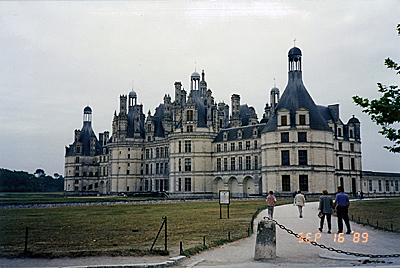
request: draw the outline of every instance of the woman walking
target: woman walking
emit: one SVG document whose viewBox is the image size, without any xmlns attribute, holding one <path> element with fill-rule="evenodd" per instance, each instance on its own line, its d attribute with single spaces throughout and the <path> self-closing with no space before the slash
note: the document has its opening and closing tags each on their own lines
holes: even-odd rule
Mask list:
<svg viewBox="0 0 400 268">
<path fill-rule="evenodd" d="M 269 191 L 269 195 L 266 198 L 267 205 L 268 211 L 268 216 L 272 221 L 273 217 L 274 207 L 277 201 L 276 200 L 275 196 L 273 195 L 273 191 Z"/>
<path fill-rule="evenodd" d="M 295 197 L 295 203 L 298 208 L 299 212 L 299 217 L 302 218 L 303 218 L 303 208 L 305 205 L 305 198 L 303 194 L 302 195 L 301 191 L 298 191 L 296 196 Z"/>
</svg>

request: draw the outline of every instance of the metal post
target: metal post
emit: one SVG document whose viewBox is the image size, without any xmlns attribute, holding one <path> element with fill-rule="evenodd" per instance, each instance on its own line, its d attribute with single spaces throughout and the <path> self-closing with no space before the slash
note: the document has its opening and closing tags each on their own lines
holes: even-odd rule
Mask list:
<svg viewBox="0 0 400 268">
<path fill-rule="evenodd" d="M 230 242 L 231 239 L 230 230 L 228 233 L 228 239 Z"/>
<path fill-rule="evenodd" d="M 227 206 L 227 217 L 229 220 L 229 203 Z"/>
<path fill-rule="evenodd" d="M 167 252 L 167 216 L 164 217 L 165 227 L 165 252 Z"/>
<path fill-rule="evenodd" d="M 180 255 L 184 255 L 183 246 L 182 240 L 180 243 Z"/>
<path fill-rule="evenodd" d="M 220 205 L 220 219 L 222 219 L 222 205 Z"/>
<path fill-rule="evenodd" d="M 203 246 L 206 247 L 206 238 L 207 237 L 203 236 Z"/>
<path fill-rule="evenodd" d="M 28 250 L 27 248 L 28 246 L 28 227 L 26 227 L 25 239 L 25 243 L 24 254 L 27 254 Z"/>
</svg>

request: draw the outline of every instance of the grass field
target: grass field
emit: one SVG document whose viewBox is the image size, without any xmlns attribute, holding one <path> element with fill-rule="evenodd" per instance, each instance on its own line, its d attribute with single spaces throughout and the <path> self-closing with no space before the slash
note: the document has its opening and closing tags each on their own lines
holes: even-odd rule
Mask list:
<svg viewBox="0 0 400 268">
<path fill-rule="evenodd" d="M 391 231 L 400 232 L 400 198 L 389 198 L 387 199 L 376 199 L 357 201 L 352 201 L 349 210 L 349 217 L 355 221 L 360 222 L 364 224 L 376 227 L 377 226 L 382 229 Z"/>
<path fill-rule="evenodd" d="M 182 240 L 185 250 L 202 244 L 205 235 L 207 244 L 227 239 L 229 231 L 232 239 L 247 236 L 253 214 L 257 209 L 265 204 L 264 200 L 257 201 L 234 201 L 230 207 L 230 218 L 227 220 L 226 207 L 223 207 L 223 219 L 219 219 L 220 213 L 218 202 L 192 202 L 137 205 L 127 205 L 36 209 L 18 209 L 0 210 L 1 226 L 0 230 L 1 252 L 2 256 L 13 255 L 24 251 L 25 227 L 29 227 L 28 250 L 33 252 L 46 254 L 51 252 L 55 255 L 61 255 L 71 252 L 80 251 L 84 252 L 113 251 L 121 252 L 133 249 L 145 251 L 149 250 L 163 221 L 162 217 L 167 217 L 168 229 L 168 247 L 170 251 L 179 250 L 179 244 Z M 164 249 L 164 232 L 162 232 L 157 243 L 157 248 Z M 132 233 L 132 228 L 139 231 Z"/>
<path fill-rule="evenodd" d="M 256 211 L 265 206 L 264 199 L 248 201 L 232 201 L 230 207 L 230 218 L 227 220 L 226 206 L 223 206 L 223 219 L 219 218 L 220 209 L 218 201 L 123 205 L 30 209 L 8 209 L 0 210 L 0 256 L 15 257 L 24 251 L 25 229 L 29 227 L 28 244 L 28 250 L 39 256 L 51 257 L 97 255 L 128 255 L 147 254 L 163 221 L 163 217 L 167 216 L 168 230 L 168 250 L 172 253 L 179 253 L 179 243 L 183 242 L 183 248 L 190 253 L 202 248 L 204 236 L 207 246 L 214 246 L 227 241 L 229 231 L 232 241 L 247 236 L 252 219 Z M 365 223 L 367 217 L 379 219 L 379 226 L 390 226 L 393 222 L 395 231 L 400 231 L 400 198 L 387 199 L 367 200 L 352 202 L 349 210 L 354 219 L 361 218 Z M 159 250 L 164 250 L 164 232 L 161 232 L 155 248 Z M 279 200 L 278 204 L 290 202 L 292 200 Z"/>
</svg>

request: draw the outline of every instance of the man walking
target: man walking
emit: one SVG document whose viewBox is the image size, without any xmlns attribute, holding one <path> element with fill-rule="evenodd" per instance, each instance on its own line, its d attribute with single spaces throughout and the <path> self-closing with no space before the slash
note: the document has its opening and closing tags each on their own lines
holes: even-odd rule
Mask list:
<svg viewBox="0 0 400 268">
<path fill-rule="evenodd" d="M 276 200 L 275 196 L 273 195 L 273 191 L 269 191 L 269 194 L 266 199 L 268 211 L 268 216 L 272 221 L 273 217 L 274 207 L 277 201 Z"/>
<path fill-rule="evenodd" d="M 328 191 L 323 189 L 322 194 L 323 194 L 319 199 L 319 208 L 318 208 L 320 216 L 320 226 L 319 231 L 322 232 L 324 223 L 324 219 L 326 216 L 328 228 L 328 232 L 326 233 L 330 234 L 331 232 L 331 215 L 335 208 L 333 202 L 332 197 L 328 195 Z"/>
<path fill-rule="evenodd" d="M 298 191 L 297 195 L 295 197 L 295 203 L 298 208 L 299 212 L 299 217 L 302 218 L 303 218 L 303 208 L 305 205 L 305 198 L 303 194 L 302 195 L 301 191 Z"/>
<path fill-rule="evenodd" d="M 351 233 L 350 222 L 349 223 L 348 209 L 350 205 L 349 199 L 348 195 L 343 192 L 343 188 L 344 187 L 341 186 L 337 187 L 337 194 L 334 203 L 334 205 L 336 208 L 338 220 L 338 233 L 343 233 L 343 220 L 344 220 L 347 230 L 346 234 L 350 234 Z"/>
</svg>

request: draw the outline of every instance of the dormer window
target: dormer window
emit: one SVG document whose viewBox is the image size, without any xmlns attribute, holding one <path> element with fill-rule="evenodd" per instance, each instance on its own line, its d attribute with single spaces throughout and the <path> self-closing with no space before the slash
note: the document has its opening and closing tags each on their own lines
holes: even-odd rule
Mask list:
<svg viewBox="0 0 400 268">
<path fill-rule="evenodd" d="M 290 118 L 290 110 L 286 109 L 287 108 L 283 108 L 278 111 L 278 127 L 283 127 L 281 128 L 286 129 L 291 125 Z"/>
<path fill-rule="evenodd" d="M 349 137 L 352 138 L 353 138 L 353 131 L 351 128 L 349 131 Z"/>
<path fill-rule="evenodd" d="M 187 121 L 193 121 L 194 119 L 194 114 L 193 110 L 187 110 L 187 114 L 186 112 L 187 118 L 186 117 Z"/>
<path fill-rule="evenodd" d="M 242 130 L 238 130 L 238 138 L 241 139 L 242 137 Z"/>
<path fill-rule="evenodd" d="M 257 136 L 258 132 L 257 128 L 254 128 L 253 131 L 253 136 Z"/>
<path fill-rule="evenodd" d="M 337 131 L 338 134 L 337 135 L 338 137 L 342 137 L 342 129 L 340 128 L 338 128 Z"/>
<path fill-rule="evenodd" d="M 304 114 L 300 114 L 302 115 L 299 115 L 299 125 L 306 125 L 306 116 Z"/>
<path fill-rule="evenodd" d="M 287 120 L 287 116 L 286 115 L 282 115 L 281 118 L 281 126 L 287 126 L 288 125 Z"/>
<path fill-rule="evenodd" d="M 223 134 L 223 140 L 226 141 L 227 139 L 227 134 L 225 131 Z"/>
<path fill-rule="evenodd" d="M 302 128 L 309 126 L 309 110 L 305 108 L 300 108 L 296 110 L 296 126 Z"/>
</svg>

